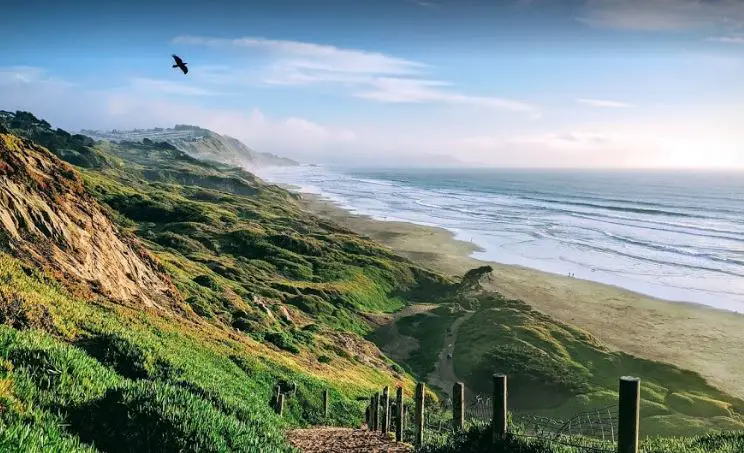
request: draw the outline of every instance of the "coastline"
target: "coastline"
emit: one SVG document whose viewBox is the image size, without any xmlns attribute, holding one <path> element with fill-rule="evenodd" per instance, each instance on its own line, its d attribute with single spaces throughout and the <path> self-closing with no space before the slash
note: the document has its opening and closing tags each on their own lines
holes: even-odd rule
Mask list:
<svg viewBox="0 0 744 453">
<path fill-rule="evenodd" d="M 376 220 L 370 217 L 351 213 L 319 195 L 303 193 L 300 204 L 306 211 L 331 220 L 351 230 L 374 239 L 413 261 L 449 275 L 461 275 L 473 267 L 488 264 L 494 268 L 494 281 L 489 289 L 495 290 L 510 298 L 521 299 L 536 309 L 559 320 L 584 329 L 610 348 L 651 360 L 666 362 L 699 373 L 712 384 L 737 397 L 744 398 L 744 385 L 739 378 L 744 372 L 744 363 L 740 359 L 740 351 L 744 350 L 744 315 L 689 302 L 677 302 L 659 299 L 607 284 L 565 276 L 519 266 L 475 259 L 470 255 L 482 249 L 475 244 L 457 239 L 453 233 L 442 228 L 397 221 Z M 298 188 L 283 186 L 296 192 Z"/>
</svg>

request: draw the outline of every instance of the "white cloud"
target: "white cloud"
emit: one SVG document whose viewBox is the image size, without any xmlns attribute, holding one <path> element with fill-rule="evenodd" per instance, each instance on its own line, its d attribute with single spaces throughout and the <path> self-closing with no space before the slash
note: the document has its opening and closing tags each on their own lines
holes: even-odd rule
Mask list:
<svg viewBox="0 0 744 453">
<path fill-rule="evenodd" d="M 571 131 L 567 132 L 540 133 L 511 136 L 479 136 L 462 139 L 459 145 L 460 149 L 467 150 L 471 155 L 480 156 L 480 161 L 493 165 L 513 167 L 595 168 L 652 166 L 660 164 L 653 158 L 657 154 L 655 143 L 648 141 L 638 141 L 628 137 L 617 136 L 595 131 Z"/>
<path fill-rule="evenodd" d="M 429 1 L 419 0 L 406 0 L 407 2 L 424 8 L 435 9 L 440 7 L 441 0 L 440 2 Z"/>
<path fill-rule="evenodd" d="M 224 94 L 219 92 L 209 90 L 181 82 L 175 82 L 168 80 L 162 80 L 146 78 L 134 78 L 130 80 L 132 89 L 148 93 L 161 93 L 198 96 L 212 96 Z"/>
<path fill-rule="evenodd" d="M 170 127 L 176 124 L 196 124 L 218 132 L 230 135 L 261 151 L 305 157 L 321 150 L 332 150 L 336 147 L 353 143 L 358 139 L 354 132 L 346 128 L 322 125 L 303 118 L 291 117 L 276 118 L 267 116 L 257 109 L 238 110 L 197 107 L 182 101 L 175 102 L 166 98 L 152 96 L 149 89 L 166 87 L 165 82 L 140 79 L 133 84 L 116 90 L 92 91 L 49 77 L 44 70 L 37 68 L 0 68 L 0 108 L 8 110 L 27 110 L 48 121 L 54 126 L 70 130 L 85 128 L 92 129 Z M 173 89 L 178 94 L 181 88 Z"/>
<path fill-rule="evenodd" d="M 616 101 L 609 100 L 589 99 L 578 99 L 577 102 L 583 104 L 589 105 L 594 107 L 607 108 L 621 108 L 630 107 L 630 104 L 625 103 Z"/>
<path fill-rule="evenodd" d="M 321 125 L 306 119 L 294 117 L 274 118 L 267 116 L 257 108 L 246 111 L 230 109 L 215 109 L 199 107 L 165 100 L 134 98 L 129 93 L 118 93 L 109 96 L 106 101 L 108 114 L 118 124 L 126 124 L 126 127 L 152 127 L 156 125 L 167 127 L 177 124 L 196 124 L 219 133 L 230 135 L 261 151 L 267 151 L 296 157 L 356 141 L 354 132 L 345 128 Z"/>
<path fill-rule="evenodd" d="M 49 86 L 73 86 L 74 84 L 51 76 L 42 68 L 30 66 L 11 66 L 9 67 L 0 67 L 0 86 L 7 86 L 15 84 L 22 84 L 43 83 Z"/>
<path fill-rule="evenodd" d="M 421 63 L 389 56 L 381 53 L 358 50 L 343 49 L 330 45 L 284 40 L 274 40 L 250 37 L 234 39 L 225 39 L 190 36 L 179 36 L 172 41 L 177 44 L 201 45 L 215 47 L 227 47 L 250 48 L 267 51 L 286 59 L 291 59 L 293 67 L 305 69 L 352 73 L 377 74 L 417 74 L 425 65 Z"/>
<path fill-rule="evenodd" d="M 220 39 L 190 36 L 183 36 L 173 39 L 176 44 L 184 44 L 264 50 L 273 55 L 273 62 L 267 67 L 263 80 L 266 84 L 279 85 L 309 86 L 325 84 L 344 89 L 353 97 L 388 103 L 441 103 L 483 107 L 516 112 L 528 112 L 534 115 L 539 111 L 537 107 L 525 102 L 489 96 L 477 96 L 456 91 L 447 81 L 429 79 L 422 75 L 430 67 L 423 63 L 378 53 L 352 49 L 343 49 L 333 46 L 293 41 L 270 40 L 261 38 Z"/>
<path fill-rule="evenodd" d="M 739 36 L 727 36 L 713 37 L 707 38 L 707 41 L 717 42 L 731 44 L 744 44 L 744 34 Z"/>
<path fill-rule="evenodd" d="M 652 31 L 676 31 L 718 26 L 739 26 L 744 23 L 744 2 L 739 0 L 587 0 L 583 12 L 577 19 L 582 22 L 592 26 L 605 28 Z"/>
<path fill-rule="evenodd" d="M 355 96 L 362 98 L 371 99 L 385 102 L 402 103 L 439 102 L 455 104 L 489 107 L 506 110 L 525 112 L 536 112 L 536 107 L 526 103 L 493 97 L 471 96 L 440 88 L 450 84 L 442 81 L 415 79 L 389 78 L 377 78 L 369 82 L 369 88 L 365 91 L 356 92 Z"/>
</svg>

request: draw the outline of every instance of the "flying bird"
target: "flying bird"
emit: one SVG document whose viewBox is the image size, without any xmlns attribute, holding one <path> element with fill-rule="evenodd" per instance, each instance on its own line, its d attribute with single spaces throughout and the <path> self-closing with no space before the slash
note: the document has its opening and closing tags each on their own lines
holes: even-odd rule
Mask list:
<svg viewBox="0 0 744 453">
<path fill-rule="evenodd" d="M 172 57 L 174 58 L 176 64 L 175 64 L 171 67 L 175 68 L 179 68 L 183 71 L 184 75 L 188 73 L 187 63 L 183 62 L 183 60 L 179 57 L 173 53 Z"/>
</svg>

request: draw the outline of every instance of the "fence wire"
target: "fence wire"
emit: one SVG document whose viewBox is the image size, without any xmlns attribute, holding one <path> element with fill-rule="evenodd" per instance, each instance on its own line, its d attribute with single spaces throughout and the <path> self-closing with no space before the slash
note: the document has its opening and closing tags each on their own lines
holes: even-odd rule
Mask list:
<svg viewBox="0 0 744 453">
<path fill-rule="evenodd" d="M 531 438 L 575 448 L 582 452 L 614 452 L 616 448 L 618 411 L 616 406 L 608 406 L 578 413 L 569 418 L 565 419 L 534 415 L 524 412 L 510 412 L 509 432 L 514 435 L 525 438 Z M 468 422 L 490 423 L 493 416 L 493 406 L 491 398 L 479 395 L 475 395 L 466 405 L 465 416 Z"/>
<path fill-rule="evenodd" d="M 607 406 L 577 413 L 568 418 L 558 418 L 535 415 L 527 412 L 515 411 L 509 413 L 508 431 L 511 435 L 567 447 L 578 453 L 608 453 L 616 451 L 618 410 L 616 406 Z M 432 404 L 425 404 L 423 435 L 425 443 L 440 440 L 453 434 L 452 403 L 447 399 L 440 403 Z M 465 423 L 488 425 L 492 422 L 493 406 L 491 397 L 475 395 L 464 404 Z M 415 405 L 407 402 L 404 406 L 403 427 L 403 441 L 414 443 L 416 438 Z M 394 433 L 398 414 L 394 401 L 390 401 L 389 431 Z M 378 409 L 379 431 L 382 425 L 383 409 L 381 404 Z"/>
</svg>

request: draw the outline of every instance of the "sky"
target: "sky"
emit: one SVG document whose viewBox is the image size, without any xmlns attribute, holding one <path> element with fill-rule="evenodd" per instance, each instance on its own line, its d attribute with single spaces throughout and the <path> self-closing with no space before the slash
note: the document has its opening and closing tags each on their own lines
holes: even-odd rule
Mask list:
<svg viewBox="0 0 744 453">
<path fill-rule="evenodd" d="M 3 10 L 0 44 L 0 110 L 27 110 L 66 130 L 171 127 L 176 124 L 194 124 L 238 138 L 252 148 L 309 162 L 369 165 L 482 165 L 511 167 L 744 168 L 744 0 L 399 0 L 143 1 L 139 0 L 71 1 L 26 0 Z M 184 58 L 191 71 L 186 75 L 171 67 L 173 52 Z"/>
</svg>

